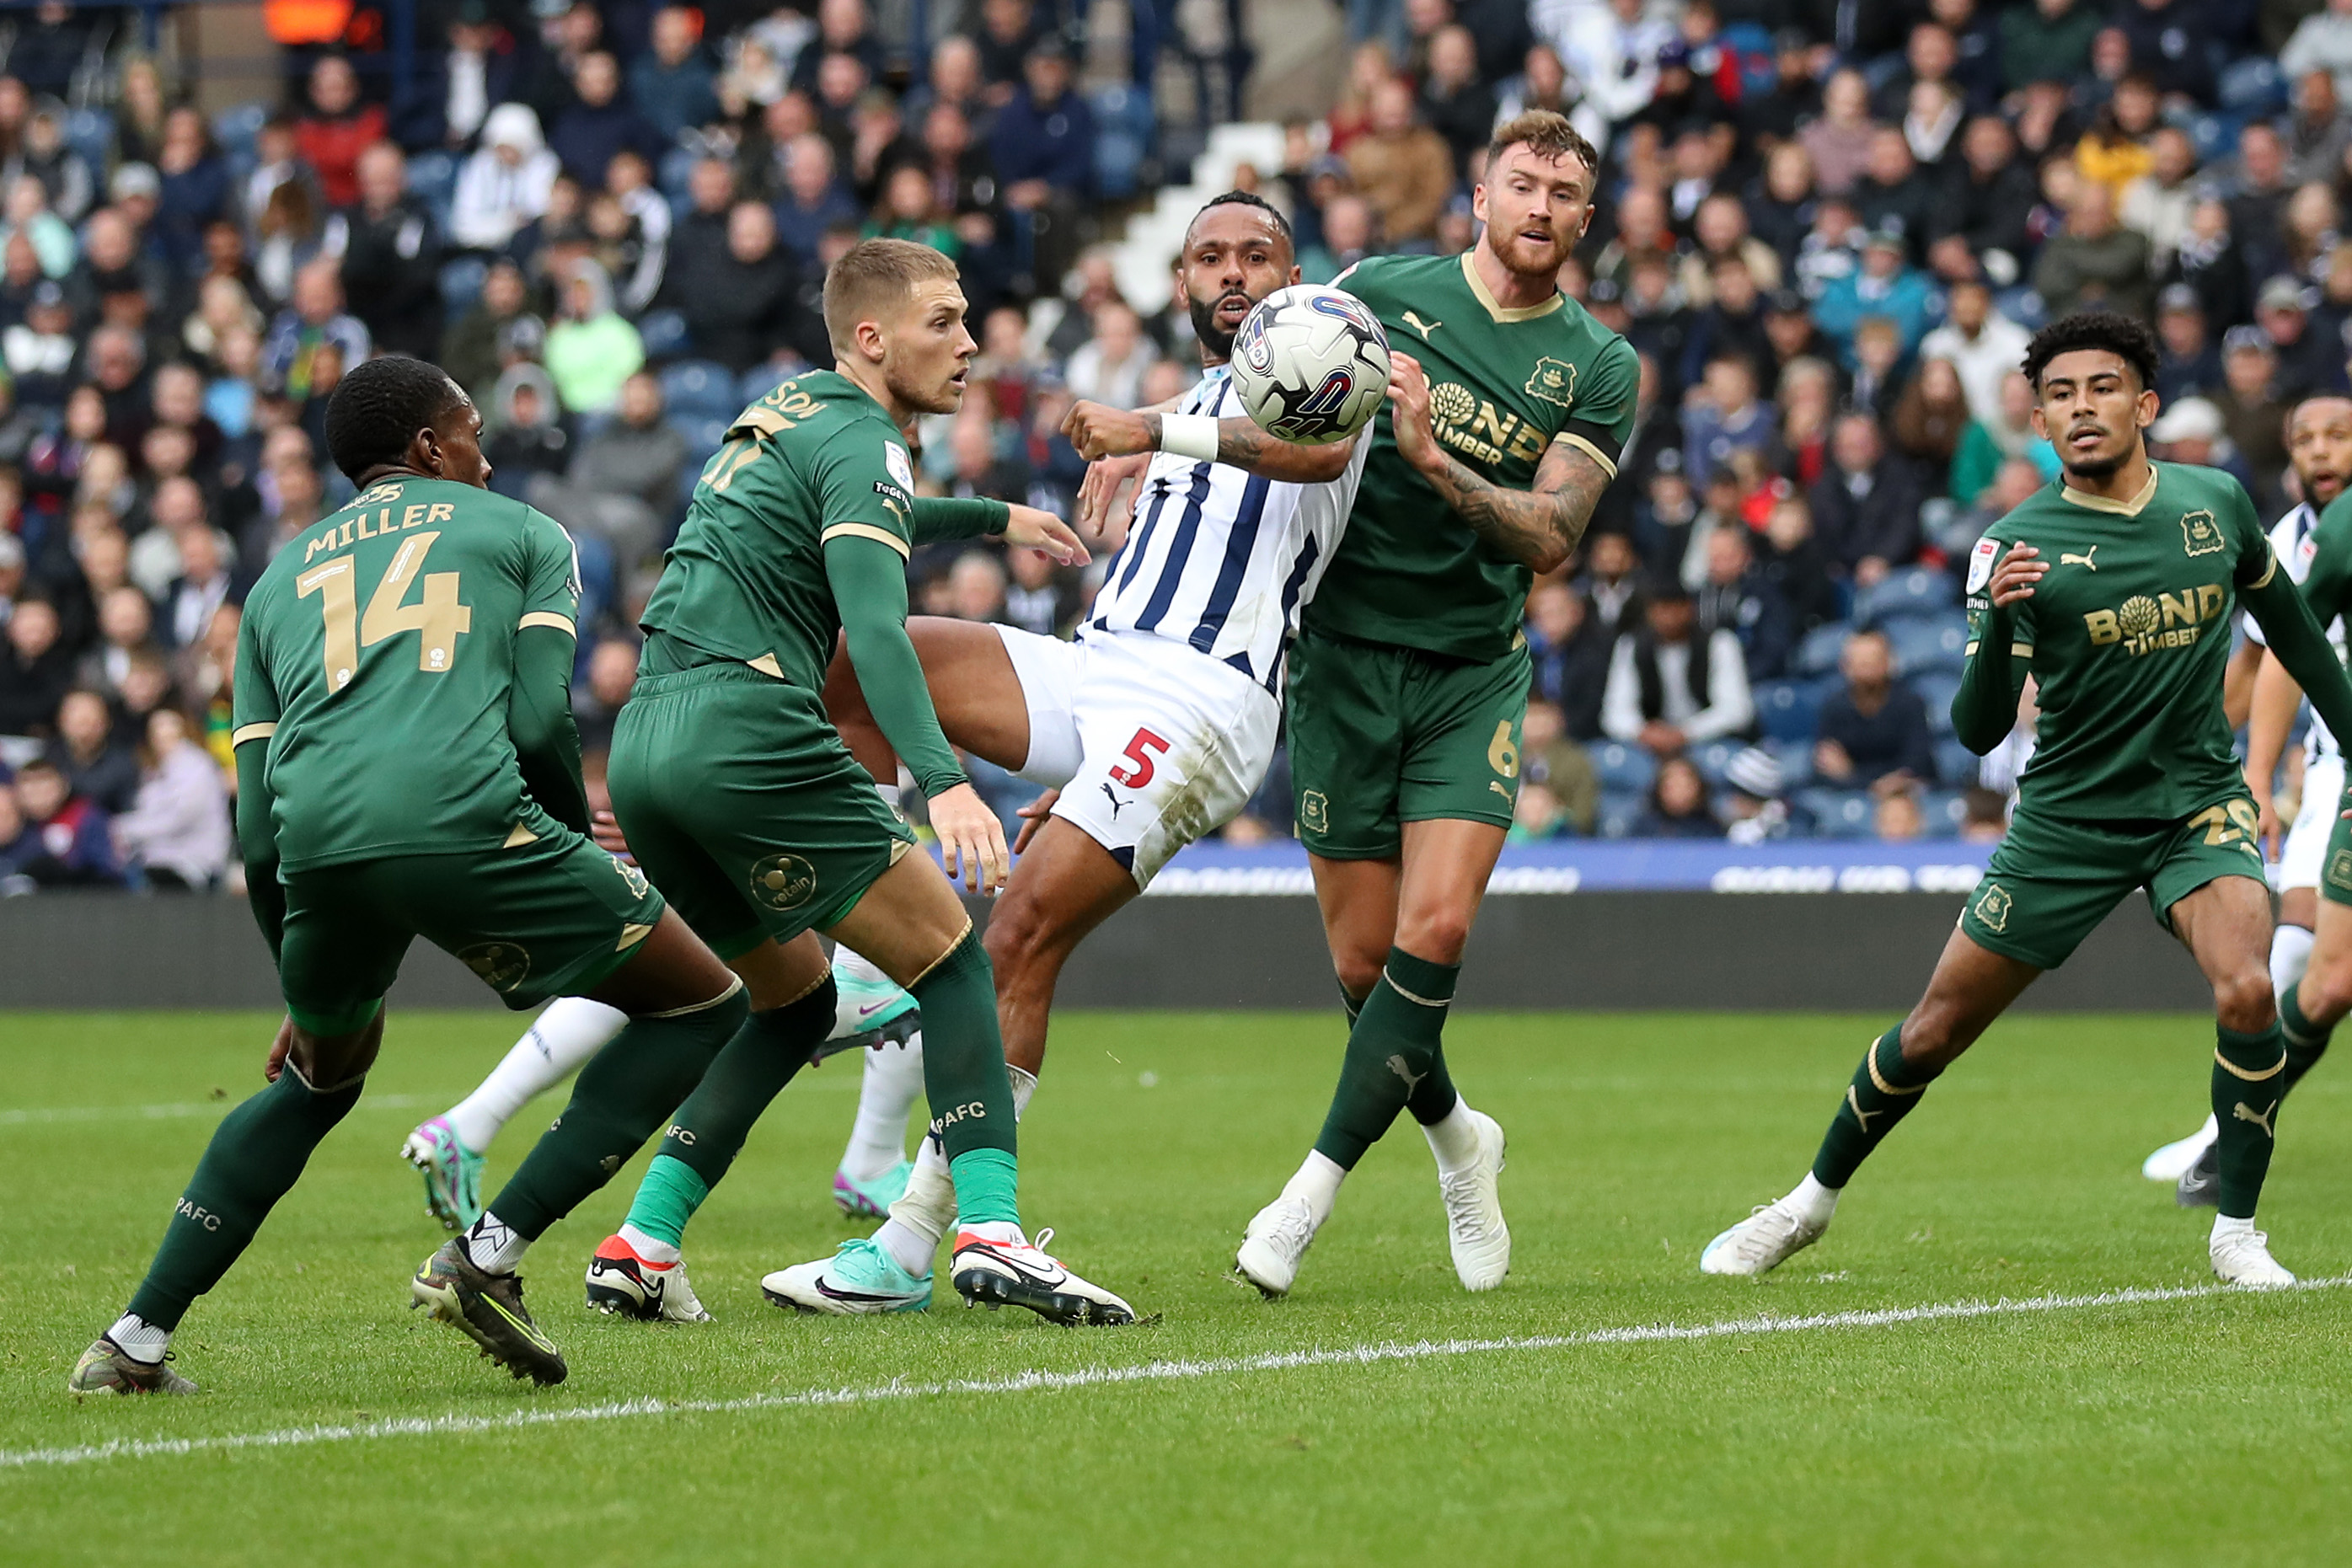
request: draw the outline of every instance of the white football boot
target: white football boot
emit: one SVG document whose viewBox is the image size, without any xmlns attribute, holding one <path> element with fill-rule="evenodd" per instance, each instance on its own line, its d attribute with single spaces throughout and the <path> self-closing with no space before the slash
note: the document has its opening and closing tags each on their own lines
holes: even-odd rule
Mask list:
<svg viewBox="0 0 2352 1568">
<path fill-rule="evenodd" d="M 2153 1182 L 2174 1184 L 2197 1163 L 2207 1148 L 2213 1145 L 2218 1135 L 2218 1120 L 2210 1113 L 2200 1129 L 2189 1135 L 2161 1146 L 2147 1156 L 2141 1168 L 2142 1176 Z"/>
<path fill-rule="evenodd" d="M 1476 1162 L 1458 1172 L 1440 1174 L 1441 1192 L 1446 1214 L 1452 1259 L 1464 1289 L 1478 1292 L 1498 1287 L 1509 1270 L 1511 1238 L 1499 1204 L 1498 1176 L 1505 1165 L 1506 1137 L 1498 1124 L 1486 1113 L 1472 1110 L 1467 1113 L 1478 1128 L 1480 1149 Z"/>
<path fill-rule="evenodd" d="M 1318 1225 L 1306 1200 L 1284 1196 L 1265 1207 L 1249 1222 L 1235 1258 L 1234 1270 L 1270 1299 L 1285 1296 L 1291 1288 L 1304 1255 L 1315 1237 Z M 1507 1267 L 1507 1232 L 1504 1234 L 1505 1262 Z"/>
<path fill-rule="evenodd" d="M 1010 1240 L 992 1239 L 967 1228 L 960 1231 L 951 1258 L 950 1271 L 953 1285 L 969 1305 L 994 1308 L 1008 1304 L 1021 1306 L 1065 1326 L 1131 1324 L 1137 1319 L 1132 1308 L 1118 1296 L 1076 1275 L 1043 1249 L 1054 1234 L 1050 1228 L 1041 1231 L 1034 1244 L 1017 1232 Z"/>
<path fill-rule="evenodd" d="M 1818 1239 L 1827 1230 L 1826 1221 L 1814 1222 L 1786 1198 L 1756 1207 L 1749 1217 L 1719 1234 L 1703 1249 L 1699 1267 L 1705 1274 L 1755 1277 L 1762 1275 Z"/>
<path fill-rule="evenodd" d="M 2226 1284 L 2258 1290 L 2273 1290 L 2296 1284 L 2296 1277 L 2274 1260 L 2268 1250 L 2266 1233 L 2242 1226 L 2222 1230 L 2223 1221 L 2218 1221 L 2209 1245 L 2210 1262 L 2215 1276 Z"/>
</svg>

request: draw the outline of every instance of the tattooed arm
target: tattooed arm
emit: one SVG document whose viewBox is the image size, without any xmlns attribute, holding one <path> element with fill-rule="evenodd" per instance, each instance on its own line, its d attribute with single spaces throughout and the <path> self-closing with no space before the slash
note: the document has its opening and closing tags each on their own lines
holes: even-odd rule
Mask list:
<svg viewBox="0 0 2352 1568">
<path fill-rule="evenodd" d="M 1531 491 L 1498 486 L 1450 456 L 1436 440 L 1431 418 L 1429 384 L 1417 360 L 1392 352 L 1393 371 L 1389 391 L 1399 452 L 1425 478 L 1473 533 L 1501 554 L 1540 574 L 1558 569 L 1580 543 L 1600 497 L 1614 476 L 1592 454 L 1572 441 L 1555 440 L 1539 463 Z"/>
<path fill-rule="evenodd" d="M 1218 460 L 1272 481 L 1313 484 L 1330 481 L 1345 471 L 1353 449 L 1353 438 L 1322 446 L 1304 446 L 1273 436 L 1244 416 L 1220 420 Z M 1079 402 L 1066 419 L 1063 431 L 1081 455 L 1090 462 L 1120 456 L 1145 455 L 1160 450 L 1161 408 L 1129 413 L 1089 402 Z"/>
</svg>

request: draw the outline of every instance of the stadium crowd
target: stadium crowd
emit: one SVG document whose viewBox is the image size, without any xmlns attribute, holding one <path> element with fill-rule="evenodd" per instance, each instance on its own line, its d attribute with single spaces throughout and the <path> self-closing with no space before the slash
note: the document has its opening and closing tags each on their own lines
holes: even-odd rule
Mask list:
<svg viewBox="0 0 2352 1568">
<path fill-rule="evenodd" d="M 350 364 L 387 350 L 437 359 L 483 407 L 496 487 L 551 512 L 576 537 L 586 591 L 576 704 L 592 769 L 635 673 L 635 619 L 699 468 L 740 406 L 827 353 L 815 302 L 827 260 L 866 234 L 920 239 L 960 260 L 982 349 L 964 410 L 919 432 L 927 486 L 1069 509 L 1083 466 L 1056 428 L 1075 398 L 1134 405 L 1173 395 L 1199 373 L 1187 317 L 1165 297 L 1122 298 L 1108 244 L 1175 141 L 1150 112 L 1164 48 L 1195 68 L 1204 102 L 1238 98 L 1249 55 L 1185 41 L 1170 7 L 1136 4 L 1116 68 L 1058 0 L 917 5 L 427 0 L 415 68 L 398 80 L 368 27 L 289 48 L 285 98 L 209 116 L 110 7 L 50 4 L 18 16 L 0 65 L 0 885 L 215 886 L 232 877 L 227 719 L 240 597 L 276 546 L 351 494 L 323 457 L 324 401 Z M 1328 282 L 1365 254 L 1463 250 L 1488 128 L 1528 106 L 1563 110 L 1605 153 L 1593 229 L 1561 283 L 1643 356 L 1641 421 L 1583 549 L 1528 600 L 1535 675 L 1516 837 L 1996 836 L 2030 734 L 1982 763 L 1950 739 L 1947 709 L 1965 641 L 1955 570 L 1982 528 L 2057 472 L 2015 368 L 2032 326 L 2095 303 L 2152 317 L 2166 349 L 2158 455 L 2229 468 L 2271 516 L 2291 498 L 2282 415 L 2306 391 L 2344 387 L 2352 298 L 2352 0 L 1346 0 L 1347 70 L 1327 116 L 1286 125 L 1282 165 L 1234 173 L 1292 214 L 1307 277 Z M 919 551 L 909 566 L 918 610 L 1069 633 L 1093 585 L 1036 555 L 959 546 Z M 1231 840 L 1287 833 L 1287 785 L 1279 766 Z M 974 771 L 1007 814 L 1033 791 L 982 767 Z"/>
</svg>

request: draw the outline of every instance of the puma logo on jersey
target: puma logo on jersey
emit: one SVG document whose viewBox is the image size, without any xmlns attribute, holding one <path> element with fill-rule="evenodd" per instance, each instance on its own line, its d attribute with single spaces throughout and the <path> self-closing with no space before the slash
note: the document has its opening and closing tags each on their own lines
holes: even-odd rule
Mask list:
<svg viewBox="0 0 2352 1568">
<path fill-rule="evenodd" d="M 2095 573 L 2096 566 L 2093 558 L 2098 546 L 2093 545 L 2081 554 L 2061 552 L 2060 565 L 2080 565 Z"/>
<path fill-rule="evenodd" d="M 1444 325 L 1443 321 L 1423 321 L 1415 311 L 1408 309 L 1402 313 L 1402 319 L 1421 334 L 1426 342 L 1433 332 Z"/>
<path fill-rule="evenodd" d="M 2275 1103 L 2266 1111 L 2257 1113 L 2242 1102 L 2234 1103 L 2232 1113 L 2233 1119 L 2252 1124 L 2274 1141 L 2274 1132 L 2270 1124 L 2277 1108 Z"/>
<path fill-rule="evenodd" d="M 1126 802 L 1120 800 L 1108 783 L 1103 783 L 1100 787 L 1111 803 L 1112 814 L 1114 821 Z"/>
</svg>

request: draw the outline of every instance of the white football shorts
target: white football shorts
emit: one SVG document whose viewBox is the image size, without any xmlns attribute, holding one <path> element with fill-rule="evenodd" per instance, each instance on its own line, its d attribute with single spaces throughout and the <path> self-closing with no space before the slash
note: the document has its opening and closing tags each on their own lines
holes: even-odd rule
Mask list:
<svg viewBox="0 0 2352 1568">
<path fill-rule="evenodd" d="M 2341 757 L 2325 757 L 2308 763 L 2305 773 L 2301 807 L 2284 840 L 2280 860 L 2279 891 L 2318 887 L 2345 782 L 2345 765 Z"/>
<path fill-rule="evenodd" d="M 1255 793 L 1270 764 L 1281 721 L 1278 699 L 1249 676 L 1181 643 L 1151 634 L 1094 632 L 1070 643 L 999 624 L 998 630 L 1023 689 L 1030 723 L 1030 750 L 1018 777 L 1062 791 L 1052 813 L 1086 831 L 1128 868 L 1141 889 L 1179 849 L 1231 821 Z"/>
</svg>

